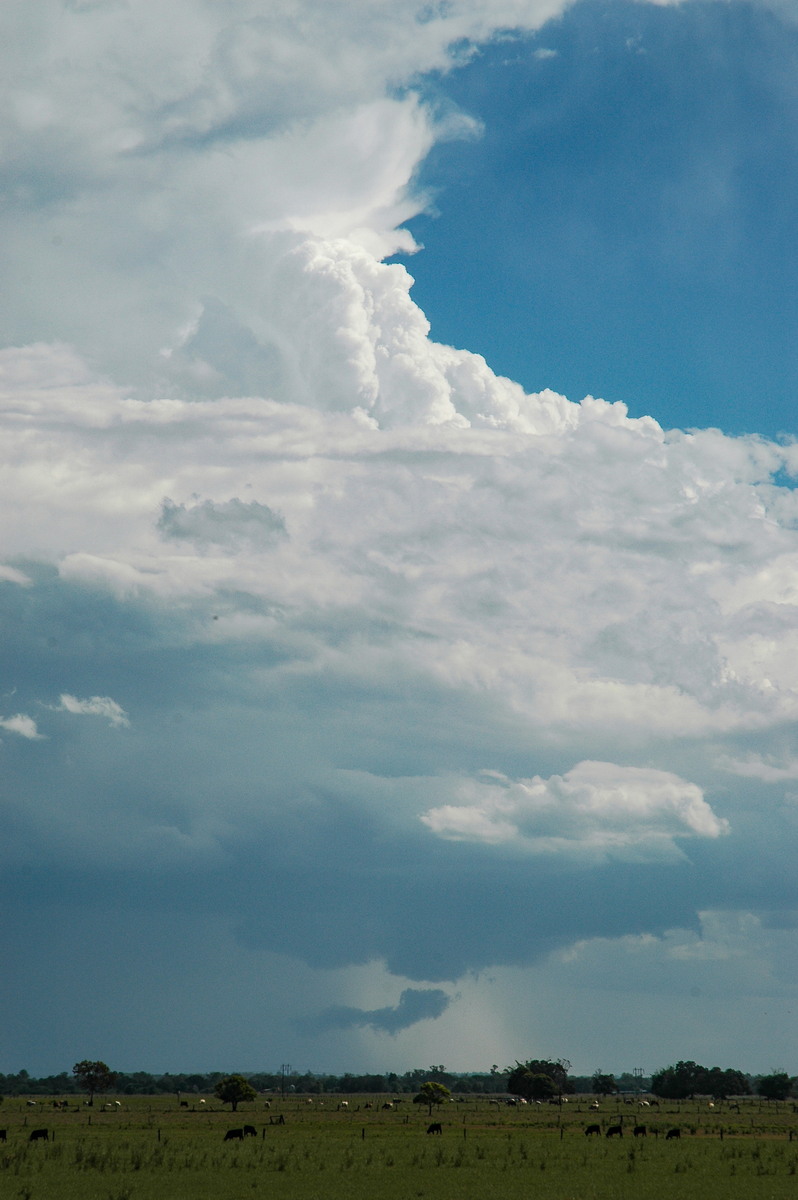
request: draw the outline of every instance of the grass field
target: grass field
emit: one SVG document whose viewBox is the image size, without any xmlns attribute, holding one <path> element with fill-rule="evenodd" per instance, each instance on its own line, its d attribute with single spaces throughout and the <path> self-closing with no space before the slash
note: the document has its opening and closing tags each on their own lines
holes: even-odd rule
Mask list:
<svg viewBox="0 0 798 1200">
<path fill-rule="evenodd" d="M 798 1117 L 791 1103 L 740 1102 L 739 1112 L 721 1104 L 710 1110 L 706 1102 L 663 1103 L 659 1112 L 612 1100 L 591 1112 L 588 1099 L 573 1098 L 561 1110 L 553 1106 L 497 1107 L 482 1099 L 447 1104 L 430 1118 L 442 1123 L 442 1135 L 428 1135 L 428 1115 L 406 1097 L 391 1110 L 382 1109 L 385 1097 L 347 1097 L 349 1110 L 339 1110 L 337 1097 L 273 1099 L 269 1110 L 261 1098 L 232 1114 L 210 1096 L 202 1106 L 195 1096 L 182 1108 L 175 1097 L 120 1097 L 121 1107 L 108 1112 L 100 1101 L 91 1109 L 71 1101 L 66 1111 L 41 1098 L 31 1108 L 24 1098 L 6 1099 L 0 1107 L 0 1123 L 8 1139 L 0 1145 L 0 1199 L 5 1200 L 246 1200 L 257 1197 L 299 1200 L 529 1200 L 642 1200 L 795 1198 L 798 1194 Z M 225 1131 L 246 1124 L 256 1128 L 256 1137 L 225 1142 Z M 604 1137 L 605 1128 L 622 1120 L 624 1136 Z M 31 1131 L 46 1127 L 49 1140 L 29 1141 Z M 586 1125 L 600 1123 L 602 1135 L 585 1137 Z M 647 1137 L 631 1135 L 636 1123 L 647 1125 Z M 678 1127 L 680 1139 L 665 1140 L 665 1132 Z"/>
</svg>

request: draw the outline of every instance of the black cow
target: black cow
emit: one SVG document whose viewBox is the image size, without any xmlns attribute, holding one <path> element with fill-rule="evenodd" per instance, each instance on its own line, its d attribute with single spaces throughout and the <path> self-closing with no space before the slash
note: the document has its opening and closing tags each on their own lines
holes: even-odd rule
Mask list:
<svg viewBox="0 0 798 1200">
<path fill-rule="evenodd" d="M 647 1127 L 644 1125 L 636 1125 L 633 1130 L 633 1137 L 640 1137 L 638 1136 L 647 1137 Z"/>
<path fill-rule="evenodd" d="M 242 1127 L 237 1129 L 229 1129 L 224 1136 L 224 1141 L 231 1140 L 243 1140 L 244 1136 L 244 1131 Z"/>
<path fill-rule="evenodd" d="M 605 1133 L 605 1137 L 608 1138 L 616 1136 L 621 1137 L 623 1136 L 623 1130 L 622 1125 L 618 1124 L 618 1125 L 608 1127 Z"/>
<path fill-rule="evenodd" d="M 427 1129 L 427 1134 L 442 1134 L 442 1126 L 440 1122 L 436 1122 L 430 1124 Z"/>
<path fill-rule="evenodd" d="M 7 1129 L 0 1129 L 0 1141 L 5 1142 L 7 1141 Z"/>
<path fill-rule="evenodd" d="M 47 1128 L 32 1130 L 29 1136 L 29 1142 L 32 1142 L 41 1140 L 48 1141 L 49 1139 L 49 1134 Z"/>
<path fill-rule="evenodd" d="M 587 1136 L 595 1135 L 600 1136 L 601 1134 L 601 1129 L 599 1124 L 591 1124 L 586 1127 L 584 1132 L 586 1137 Z"/>
<path fill-rule="evenodd" d="M 245 1125 L 243 1128 L 243 1137 L 256 1137 L 257 1133 L 256 1128 L 250 1125 Z"/>
<path fill-rule="evenodd" d="M 676 1139 L 680 1139 L 681 1133 L 679 1128 L 673 1128 L 668 1130 L 665 1136 L 667 1140 Z"/>
</svg>

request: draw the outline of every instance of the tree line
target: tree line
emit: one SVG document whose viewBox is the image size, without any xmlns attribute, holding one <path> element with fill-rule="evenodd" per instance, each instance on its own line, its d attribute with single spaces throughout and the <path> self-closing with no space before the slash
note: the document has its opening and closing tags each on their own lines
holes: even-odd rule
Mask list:
<svg viewBox="0 0 798 1200">
<path fill-rule="evenodd" d="M 531 1060 L 525 1063 L 517 1062 L 508 1079 L 508 1092 L 528 1099 L 543 1100 L 561 1099 L 566 1093 L 589 1092 L 596 1095 L 610 1095 L 625 1091 L 648 1092 L 658 1097 L 677 1100 L 703 1095 L 722 1100 L 734 1096 L 756 1095 L 769 1100 L 784 1100 L 798 1092 L 798 1078 L 781 1071 L 762 1076 L 752 1076 L 734 1068 L 705 1067 L 692 1061 L 682 1061 L 657 1071 L 648 1079 L 627 1075 L 616 1080 L 614 1075 L 596 1071 L 586 1087 L 584 1078 L 574 1078 L 569 1075 L 570 1065 L 567 1060 Z"/>
<path fill-rule="evenodd" d="M 496 1064 L 487 1072 L 452 1072 L 440 1064 L 396 1074 L 333 1074 L 301 1073 L 284 1067 L 278 1072 L 245 1073 L 234 1078 L 245 1080 L 254 1093 L 301 1094 L 419 1094 L 427 1084 L 438 1084 L 452 1094 L 513 1095 L 533 1100 L 556 1100 L 570 1094 L 612 1095 L 623 1092 L 647 1092 L 664 1099 L 686 1099 L 699 1094 L 719 1098 L 752 1095 L 779 1101 L 798 1094 L 798 1079 L 781 1070 L 757 1077 L 732 1068 L 705 1067 L 692 1061 L 681 1061 L 646 1076 L 627 1072 L 616 1075 L 597 1071 L 591 1076 L 571 1075 L 571 1065 L 566 1059 L 530 1060 L 500 1069 Z M 110 1090 L 119 1095 L 196 1094 L 219 1095 L 219 1086 L 230 1076 L 222 1072 L 184 1073 L 112 1072 L 105 1064 L 84 1060 L 68 1072 L 34 1078 L 25 1069 L 15 1074 L 0 1074 L 0 1096 L 75 1095 Z"/>
</svg>

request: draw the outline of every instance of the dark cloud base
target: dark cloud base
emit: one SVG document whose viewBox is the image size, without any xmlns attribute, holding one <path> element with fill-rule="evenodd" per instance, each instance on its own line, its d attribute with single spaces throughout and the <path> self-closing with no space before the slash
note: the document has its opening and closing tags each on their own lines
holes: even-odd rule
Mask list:
<svg viewBox="0 0 798 1200">
<path fill-rule="evenodd" d="M 345 1029 L 366 1027 L 393 1035 L 423 1020 L 433 1020 L 441 1016 L 449 1006 L 451 998 L 441 989 L 405 989 L 401 994 L 398 1005 L 374 1010 L 366 1010 L 345 1006 L 334 1006 L 321 1012 L 318 1017 L 297 1022 L 297 1026 L 302 1032 L 312 1036 Z"/>
</svg>

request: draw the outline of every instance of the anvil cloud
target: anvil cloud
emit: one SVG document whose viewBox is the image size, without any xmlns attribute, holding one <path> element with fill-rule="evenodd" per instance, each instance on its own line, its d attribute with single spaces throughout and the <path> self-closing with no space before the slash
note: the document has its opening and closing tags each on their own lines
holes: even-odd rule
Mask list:
<svg viewBox="0 0 798 1200">
<path fill-rule="evenodd" d="M 477 1067 L 530 1054 L 565 1054 L 587 1071 L 598 1054 L 741 1058 L 734 1066 L 769 1068 L 781 1052 L 786 1024 L 739 1047 L 752 1007 L 752 963 L 774 1009 L 794 996 L 798 617 L 798 451 L 792 441 L 672 429 L 591 395 L 576 402 L 546 387 L 530 394 L 471 352 L 434 342 L 405 266 L 385 259 L 414 245 L 403 223 L 430 202 L 416 184 L 418 166 L 439 139 L 480 135 L 472 117 L 424 99 L 423 76 L 450 71 L 501 31 L 533 32 L 566 8 L 555 0 L 448 3 L 152 3 L 8 2 L 3 11 L 3 296 L 0 302 L 0 575 L 4 945 L 6 1069 L 60 1070 L 79 1057 L 102 1057 L 122 1068 L 268 1068 L 289 1056 L 314 1069 L 401 1067 L 428 1060 Z M 579 1016 L 627 970 L 638 978 L 625 997 L 628 1038 L 594 1041 Z M 654 1047 L 637 998 L 681 1016 Z M 60 1020 L 42 1021 L 55 992 Z"/>
</svg>

